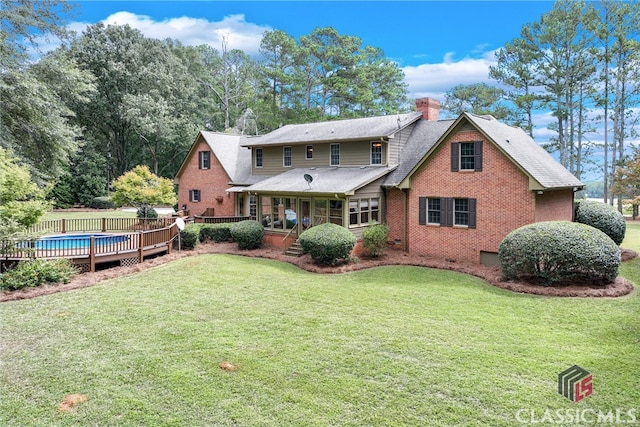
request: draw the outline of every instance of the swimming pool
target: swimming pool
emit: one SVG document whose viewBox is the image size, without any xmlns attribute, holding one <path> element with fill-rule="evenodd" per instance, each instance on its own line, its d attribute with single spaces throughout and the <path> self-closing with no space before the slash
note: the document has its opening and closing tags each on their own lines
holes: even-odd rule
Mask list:
<svg viewBox="0 0 640 427">
<path fill-rule="evenodd" d="M 72 249 L 89 248 L 91 237 L 94 236 L 94 245 L 99 246 L 110 245 L 122 242 L 126 242 L 130 237 L 126 235 L 103 234 L 95 233 L 90 233 L 88 234 L 70 234 L 50 236 L 46 236 L 36 240 L 34 248 L 40 250 L 49 250 Z"/>
</svg>

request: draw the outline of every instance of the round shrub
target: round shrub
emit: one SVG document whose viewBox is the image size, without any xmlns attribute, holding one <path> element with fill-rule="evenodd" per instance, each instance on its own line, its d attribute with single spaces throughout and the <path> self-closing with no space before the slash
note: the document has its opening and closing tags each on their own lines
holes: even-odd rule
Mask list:
<svg viewBox="0 0 640 427">
<path fill-rule="evenodd" d="M 138 209 L 136 213 L 137 218 L 142 219 L 156 219 L 158 218 L 158 214 L 156 210 L 151 206 L 147 205 L 144 205 L 139 208 Z"/>
<path fill-rule="evenodd" d="M 369 255 L 373 257 L 377 257 L 383 254 L 387 244 L 389 227 L 385 224 L 375 224 L 368 227 L 363 231 L 362 240 L 363 246 Z"/>
<path fill-rule="evenodd" d="M 317 264 L 326 265 L 334 265 L 340 260 L 348 259 L 351 252 L 356 243 L 356 238 L 353 234 L 343 227 L 332 223 L 326 223 L 309 228 L 300 235 L 299 241 L 304 251 L 310 254 L 312 258 Z"/>
<path fill-rule="evenodd" d="M 91 206 L 89 207 L 96 209 L 115 209 L 115 206 L 112 200 L 108 197 L 96 197 L 92 199 Z"/>
<path fill-rule="evenodd" d="M 244 250 L 249 250 L 261 247 L 264 233 L 264 228 L 260 222 L 253 220 L 245 220 L 233 224 L 230 229 L 231 235 L 234 241 L 238 242 L 238 248 Z"/>
<path fill-rule="evenodd" d="M 623 241 L 626 231 L 626 223 L 623 215 L 614 207 L 608 204 L 602 202 L 590 200 L 581 200 L 576 204 L 575 215 L 575 221 L 584 224 L 597 228 L 606 234 L 619 246 Z"/>
<path fill-rule="evenodd" d="M 180 243 L 182 248 L 192 249 L 196 247 L 199 241 L 201 226 L 200 224 L 187 224 L 184 229 L 180 233 Z"/>
<path fill-rule="evenodd" d="M 538 222 L 524 226 L 513 231 L 506 236 L 499 246 L 499 259 L 504 279 L 533 281 L 548 286 L 557 285 L 571 281 L 575 284 L 581 285 L 608 283 L 614 281 L 618 274 L 618 268 L 621 260 L 619 248 L 605 233 L 593 227 L 583 224 L 564 221 Z"/>
<path fill-rule="evenodd" d="M 211 240 L 217 243 L 227 241 L 231 239 L 231 228 L 232 224 L 226 223 L 221 223 L 217 224 L 206 224 L 201 228 L 200 233 L 200 241 L 203 242 L 207 240 Z"/>
</svg>

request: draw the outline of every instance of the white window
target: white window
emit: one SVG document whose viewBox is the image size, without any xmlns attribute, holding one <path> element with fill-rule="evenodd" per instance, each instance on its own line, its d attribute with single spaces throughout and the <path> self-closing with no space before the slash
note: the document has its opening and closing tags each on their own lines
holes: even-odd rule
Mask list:
<svg viewBox="0 0 640 427">
<path fill-rule="evenodd" d="M 382 143 L 378 141 L 376 141 L 371 143 L 371 164 L 374 165 L 378 165 L 382 164 Z"/>
<path fill-rule="evenodd" d="M 339 166 L 340 162 L 340 144 L 331 144 L 330 147 L 330 166 Z"/>
<path fill-rule="evenodd" d="M 291 167 L 292 165 L 292 147 L 290 146 L 287 146 L 283 147 L 283 166 L 286 167 Z"/>
</svg>

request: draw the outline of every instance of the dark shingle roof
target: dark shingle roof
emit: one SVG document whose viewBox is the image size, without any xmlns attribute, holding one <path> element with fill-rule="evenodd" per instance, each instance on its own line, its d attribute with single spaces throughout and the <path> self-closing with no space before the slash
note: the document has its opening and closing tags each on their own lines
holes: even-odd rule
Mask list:
<svg viewBox="0 0 640 427">
<path fill-rule="evenodd" d="M 584 186 L 581 182 L 520 128 L 513 127 L 500 122 L 491 116 L 482 116 L 467 113 L 463 115 L 482 132 L 492 139 L 499 148 L 526 173 L 545 189 L 577 187 Z"/>
<path fill-rule="evenodd" d="M 427 153 L 439 140 L 442 136 L 452 124 L 455 120 L 450 120 L 434 121 L 422 120 L 418 121 L 414 126 L 410 136 L 400 154 L 398 167 L 385 179 L 384 186 L 395 186 L 405 179 L 412 170 L 422 159 Z"/>
<path fill-rule="evenodd" d="M 388 137 L 419 119 L 422 114 L 418 112 L 411 113 L 363 118 L 290 125 L 284 126 L 258 138 L 249 138 L 244 141 L 244 146 L 257 146 L 291 144 L 300 144 L 316 142 L 326 142 L 368 139 L 377 139 L 381 137 Z"/>
<path fill-rule="evenodd" d="M 288 193 L 329 194 L 353 194 L 356 190 L 389 173 L 393 168 L 374 166 L 366 167 L 341 167 L 319 168 L 297 168 L 263 180 L 248 187 L 246 191 L 268 191 Z M 304 178 L 305 173 L 312 176 L 313 180 L 309 185 Z"/>
</svg>

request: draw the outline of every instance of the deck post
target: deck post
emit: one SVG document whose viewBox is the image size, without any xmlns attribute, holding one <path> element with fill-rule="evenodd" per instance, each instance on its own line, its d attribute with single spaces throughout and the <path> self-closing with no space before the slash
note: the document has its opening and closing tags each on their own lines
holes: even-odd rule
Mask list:
<svg viewBox="0 0 640 427">
<path fill-rule="evenodd" d="M 144 259 L 144 253 L 143 240 L 143 236 L 144 232 L 142 231 L 140 232 L 139 233 L 138 245 L 139 247 L 139 263 L 143 263 Z"/>
<path fill-rule="evenodd" d="M 102 220 L 102 231 L 103 233 L 106 232 L 106 218 L 103 217 Z"/>
<path fill-rule="evenodd" d="M 95 272 L 95 243 L 95 237 L 91 235 L 90 239 L 89 256 L 90 268 L 90 272 Z"/>
<path fill-rule="evenodd" d="M 61 233 L 66 233 L 66 222 L 64 218 L 63 218 L 61 222 Z"/>
</svg>

